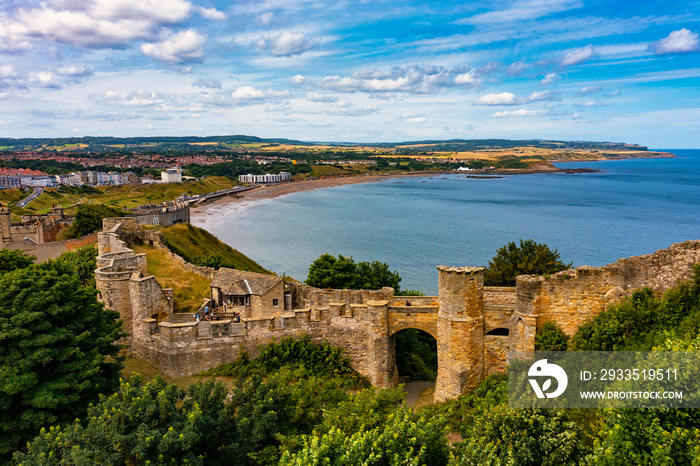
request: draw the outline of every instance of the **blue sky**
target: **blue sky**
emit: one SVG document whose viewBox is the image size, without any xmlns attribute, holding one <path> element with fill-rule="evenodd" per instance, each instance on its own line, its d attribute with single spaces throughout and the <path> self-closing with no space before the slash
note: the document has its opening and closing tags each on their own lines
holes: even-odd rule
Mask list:
<svg viewBox="0 0 700 466">
<path fill-rule="evenodd" d="M 4 0 L 0 4 L 0 137 L 213 135 L 237 134 L 319 141 L 375 142 L 457 138 L 535 138 L 634 142 L 654 148 L 700 148 L 700 1 L 634 1 L 542 0 L 449 2 L 264 0 L 251 2 L 201 0 Z"/>
</svg>

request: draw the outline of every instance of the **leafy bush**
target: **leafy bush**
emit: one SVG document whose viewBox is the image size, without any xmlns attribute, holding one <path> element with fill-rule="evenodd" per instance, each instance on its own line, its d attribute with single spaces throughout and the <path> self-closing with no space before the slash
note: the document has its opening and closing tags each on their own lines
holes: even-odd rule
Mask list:
<svg viewBox="0 0 700 466">
<path fill-rule="evenodd" d="M 493 257 L 484 273 L 484 284 L 492 286 L 515 286 L 517 276 L 523 274 L 538 274 L 538 275 L 555 273 L 569 268 L 573 265 L 561 262 L 558 250 L 552 251 L 547 245 L 538 243 L 531 239 L 525 240 L 521 239 L 519 247 L 515 242 L 510 242 L 497 251 L 497 255 Z"/>
<path fill-rule="evenodd" d="M 390 287 L 398 291 L 401 279 L 396 271 L 390 271 L 388 265 L 377 261 L 356 263 L 353 259 L 340 255 L 336 258 L 329 254 L 323 254 L 310 265 L 306 285 L 322 288 L 351 289 L 367 289 L 375 290 L 384 287 Z"/>
<path fill-rule="evenodd" d="M 242 377 L 270 374 L 285 366 L 306 368 L 312 374 L 346 378 L 349 384 L 356 386 L 366 385 L 367 381 L 352 368 L 350 361 L 344 354 L 344 348 L 330 346 L 326 341 L 319 343 L 314 343 L 308 334 L 298 340 L 288 337 L 283 339 L 278 343 L 272 342 L 262 347 L 258 357 L 251 361 L 248 354 L 244 352 L 236 361 L 216 367 L 205 372 L 204 375 Z"/>
<path fill-rule="evenodd" d="M 559 325 L 555 321 L 551 321 L 544 324 L 535 339 L 535 351 L 566 351 L 568 347 L 568 338 Z"/>
<path fill-rule="evenodd" d="M 695 265 L 693 278 L 669 290 L 662 297 L 655 297 L 650 289 L 637 290 L 631 297 L 625 299 L 581 325 L 572 340 L 574 349 L 582 351 L 647 351 L 663 343 L 668 337 L 668 332 L 681 339 L 694 338 L 700 330 L 700 265 Z"/>
</svg>

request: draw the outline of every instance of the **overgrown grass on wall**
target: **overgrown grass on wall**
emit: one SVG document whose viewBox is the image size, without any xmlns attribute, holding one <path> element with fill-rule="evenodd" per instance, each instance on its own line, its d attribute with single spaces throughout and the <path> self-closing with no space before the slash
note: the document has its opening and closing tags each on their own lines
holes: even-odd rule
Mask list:
<svg viewBox="0 0 700 466">
<path fill-rule="evenodd" d="M 149 274 L 154 275 L 163 288 L 172 288 L 174 296 L 174 312 L 194 312 L 201 306 L 203 299 L 210 297 L 210 280 L 184 268 L 182 264 L 174 258 L 165 250 L 149 246 L 133 246 L 136 253 L 145 253 L 147 257 L 147 269 Z"/>
<path fill-rule="evenodd" d="M 174 225 L 163 229 L 166 244 L 171 251 L 181 256 L 190 263 L 217 268 L 224 267 L 254 272 L 270 274 L 267 270 L 243 254 L 222 242 L 207 231 L 187 223 Z"/>
</svg>

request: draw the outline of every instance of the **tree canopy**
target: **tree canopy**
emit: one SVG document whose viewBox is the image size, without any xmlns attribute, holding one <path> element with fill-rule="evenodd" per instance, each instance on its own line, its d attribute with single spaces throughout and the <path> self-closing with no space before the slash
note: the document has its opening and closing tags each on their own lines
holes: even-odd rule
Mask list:
<svg viewBox="0 0 700 466">
<path fill-rule="evenodd" d="M 78 206 L 73 225 L 61 236 L 67 238 L 77 238 L 102 229 L 102 220 L 105 218 L 122 216 L 122 212 L 105 205 L 91 204 L 82 204 Z"/>
<path fill-rule="evenodd" d="M 27 267 L 33 263 L 35 256 L 30 256 L 23 252 L 18 250 L 0 249 L 0 275 L 18 269 Z"/>
<path fill-rule="evenodd" d="M 0 276 L 0 461 L 37 433 L 41 427 L 68 422 L 83 414 L 90 403 L 97 401 L 99 393 L 112 393 L 118 385 L 119 370 L 122 366 L 118 355 L 119 347 L 113 343 L 121 336 L 117 312 L 105 310 L 96 298 L 97 290 L 83 285 L 75 275 L 55 270 L 49 263 L 18 269 Z"/>
<path fill-rule="evenodd" d="M 566 264 L 560 260 L 560 256 L 556 249 L 552 251 L 547 245 L 538 243 L 531 239 L 521 240 L 519 246 L 514 242 L 510 242 L 498 250 L 496 256 L 493 257 L 484 273 L 484 284 L 492 286 L 515 286 L 517 276 L 523 274 L 536 274 L 540 275 L 554 273 L 571 268 L 572 263 Z"/>
<path fill-rule="evenodd" d="M 401 279 L 396 271 L 390 271 L 389 266 L 385 263 L 377 261 L 356 263 L 353 259 L 340 255 L 337 258 L 329 254 L 323 254 L 310 265 L 308 277 L 306 281 L 307 285 L 323 288 L 350 289 L 370 289 L 375 290 L 384 287 L 392 287 L 398 292 Z"/>
</svg>

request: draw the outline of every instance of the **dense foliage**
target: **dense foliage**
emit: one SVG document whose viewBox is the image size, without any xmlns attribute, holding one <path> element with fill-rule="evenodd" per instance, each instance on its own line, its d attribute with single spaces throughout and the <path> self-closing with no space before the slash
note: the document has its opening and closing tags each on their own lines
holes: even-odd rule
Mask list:
<svg viewBox="0 0 700 466">
<path fill-rule="evenodd" d="M 0 276 L 5 273 L 30 266 L 36 258 L 35 256 L 30 256 L 21 251 L 17 250 L 0 249 Z"/>
<path fill-rule="evenodd" d="M 80 204 L 75 215 L 75 219 L 72 226 L 62 231 L 62 238 L 77 238 L 102 229 L 102 219 L 112 217 L 119 217 L 124 214 L 120 211 L 104 205 L 98 204 Z"/>
<path fill-rule="evenodd" d="M 96 299 L 96 289 L 82 285 L 80 278 L 82 267 L 72 260 L 60 260 L 38 265 L 32 265 L 6 273 L 0 277 L 0 457 L 5 459 L 26 441 L 38 433 L 41 427 L 68 422 L 83 414 L 90 403 L 95 402 L 101 393 L 112 393 L 118 385 L 119 370 L 122 366 L 118 355 L 119 347 L 113 343 L 120 337 L 121 322 L 116 321 L 118 313 L 106 310 Z"/>
<path fill-rule="evenodd" d="M 535 342 L 535 351 L 566 351 L 568 348 L 568 338 L 559 325 L 555 321 L 551 321 L 544 324 L 541 329 L 539 334 L 536 335 Z"/>
<path fill-rule="evenodd" d="M 493 257 L 484 273 L 484 284 L 492 286 L 515 286 L 515 280 L 518 275 L 525 274 L 552 274 L 570 268 L 572 264 L 566 264 L 561 261 L 557 250 L 552 251 L 547 245 L 538 243 L 531 239 L 521 240 L 519 246 L 514 242 L 510 242 L 497 251 L 497 255 Z"/>
<path fill-rule="evenodd" d="M 375 290 L 384 287 L 390 287 L 398 291 L 401 279 L 396 271 L 390 271 L 388 264 L 377 261 L 356 263 L 353 259 L 341 255 L 337 258 L 329 254 L 323 254 L 310 265 L 306 284 L 312 286 L 323 288 L 348 289 L 362 289 Z"/>
<path fill-rule="evenodd" d="M 623 300 L 580 326 L 573 338 L 573 349 L 585 351 L 647 351 L 663 343 L 671 336 L 683 339 L 694 338 L 700 331 L 700 264 L 694 266 L 694 278 L 675 287 L 660 297 L 654 297 L 651 290 L 643 289 L 636 292 L 629 298 Z"/>
<path fill-rule="evenodd" d="M 307 333 L 296 341 L 290 337 L 284 338 L 278 343 L 272 342 L 262 347 L 257 358 L 251 361 L 245 352 L 234 362 L 221 365 L 204 373 L 213 376 L 249 377 L 253 375 L 262 376 L 277 371 L 283 367 L 303 368 L 316 374 L 336 377 L 337 376 L 347 378 L 350 383 L 358 385 L 366 385 L 367 381 L 353 369 L 348 358 L 344 354 L 344 348 L 330 346 L 326 341 L 315 344 Z"/>
</svg>

